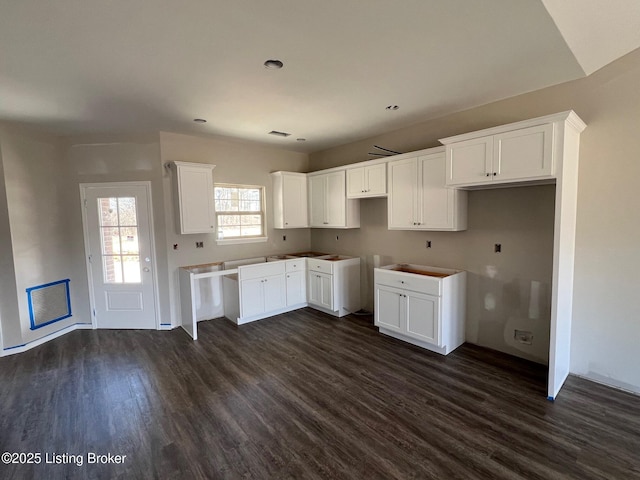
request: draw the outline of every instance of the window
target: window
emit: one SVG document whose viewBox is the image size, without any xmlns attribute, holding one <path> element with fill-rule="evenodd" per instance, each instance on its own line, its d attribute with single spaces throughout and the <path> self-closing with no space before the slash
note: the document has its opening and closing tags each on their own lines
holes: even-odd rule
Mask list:
<svg viewBox="0 0 640 480">
<path fill-rule="evenodd" d="M 218 243 L 230 240 L 234 243 L 240 243 L 244 241 L 266 241 L 264 203 L 264 187 L 260 186 L 215 184 L 214 191 Z"/>
</svg>

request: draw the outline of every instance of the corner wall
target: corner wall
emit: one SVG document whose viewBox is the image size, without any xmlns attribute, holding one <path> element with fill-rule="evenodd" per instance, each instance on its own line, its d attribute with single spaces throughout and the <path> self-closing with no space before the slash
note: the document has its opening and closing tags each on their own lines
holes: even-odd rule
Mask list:
<svg viewBox="0 0 640 480">
<path fill-rule="evenodd" d="M 640 336 L 640 275 L 640 251 L 637 246 L 640 235 L 640 216 L 636 214 L 638 179 L 640 175 L 640 136 L 637 128 L 640 102 L 640 50 L 636 50 L 588 77 L 454 114 L 311 155 L 311 169 L 316 170 L 366 160 L 366 154 L 373 144 L 404 152 L 435 146 L 440 138 L 572 109 L 587 123 L 587 129 L 581 134 L 571 360 L 571 372 L 594 380 L 640 393 L 640 357 L 636 341 Z M 508 317 L 501 313 L 498 328 L 479 299 L 483 296 L 481 285 L 490 285 L 497 280 L 490 269 L 478 267 L 492 265 L 483 252 L 494 231 L 503 230 L 496 241 L 528 219 L 531 230 L 514 243 L 503 242 L 503 253 L 513 251 L 531 255 L 528 243 L 535 244 L 535 254 L 522 265 L 508 263 L 505 267 L 512 269 L 505 278 L 497 278 L 502 296 L 497 299 L 495 311 L 506 311 L 519 298 L 529 297 L 515 281 L 519 278 L 538 278 L 543 266 L 551 261 L 552 245 L 545 246 L 550 233 L 547 219 L 552 213 L 552 191 L 543 191 L 527 200 L 521 197 L 530 186 L 506 190 L 470 192 L 469 232 L 462 234 L 440 232 L 438 242 L 452 246 L 440 255 L 398 243 L 391 232 L 380 229 L 378 253 L 387 254 L 390 260 L 403 260 L 407 256 L 431 263 L 453 264 L 471 270 L 473 279 L 468 295 L 469 303 L 467 333 L 469 340 L 492 347 L 501 342 L 506 347 Z M 322 248 L 328 241 L 328 234 L 313 233 L 312 248 Z M 483 226 L 486 219 L 504 222 L 498 229 Z M 366 241 L 364 236 L 354 232 L 352 242 Z M 480 243 L 470 240 L 475 236 L 487 238 Z M 424 233 L 421 240 L 433 235 Z M 415 234 L 407 231 L 406 239 Z"/>
</svg>

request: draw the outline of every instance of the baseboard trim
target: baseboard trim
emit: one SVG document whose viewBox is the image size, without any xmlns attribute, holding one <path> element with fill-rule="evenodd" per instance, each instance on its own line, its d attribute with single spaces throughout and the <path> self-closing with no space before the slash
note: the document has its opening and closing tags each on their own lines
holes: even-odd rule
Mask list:
<svg viewBox="0 0 640 480">
<path fill-rule="evenodd" d="M 89 323 L 76 323 L 44 336 L 40 338 L 27 343 L 11 347 L 4 348 L 1 353 L 2 357 L 25 352 L 26 351 L 71 332 L 80 329 L 91 329 L 94 327 Z"/>
</svg>

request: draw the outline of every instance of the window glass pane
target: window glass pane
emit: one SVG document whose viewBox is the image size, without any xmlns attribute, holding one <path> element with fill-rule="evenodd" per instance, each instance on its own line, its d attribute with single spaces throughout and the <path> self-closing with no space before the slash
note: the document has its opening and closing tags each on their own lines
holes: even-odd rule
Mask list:
<svg viewBox="0 0 640 480">
<path fill-rule="evenodd" d="M 136 226 L 137 224 L 136 201 L 135 197 L 118 197 L 119 225 L 132 226 Z"/>
<path fill-rule="evenodd" d="M 122 264 L 120 256 L 103 255 L 103 261 L 104 283 L 123 283 L 122 270 Z"/>
<path fill-rule="evenodd" d="M 241 218 L 241 225 L 260 225 L 262 224 L 262 220 L 260 215 L 243 215 Z"/>
<path fill-rule="evenodd" d="M 121 253 L 126 254 L 139 254 L 138 233 L 138 227 L 121 227 L 120 230 L 120 237 Z"/>
<path fill-rule="evenodd" d="M 217 214 L 218 238 L 258 237 L 264 235 L 264 220 L 263 187 L 235 186 L 215 186 L 215 206 Z"/>
<path fill-rule="evenodd" d="M 122 268 L 124 276 L 124 283 L 140 283 L 141 281 L 140 259 L 139 256 L 128 255 L 122 257 Z"/>
<path fill-rule="evenodd" d="M 102 226 L 118 226 L 117 198 L 98 198 L 98 214 L 101 227 Z"/>
<path fill-rule="evenodd" d="M 106 255 L 118 254 L 121 252 L 120 247 L 119 227 L 101 227 L 100 229 L 101 235 L 102 253 Z"/>
</svg>

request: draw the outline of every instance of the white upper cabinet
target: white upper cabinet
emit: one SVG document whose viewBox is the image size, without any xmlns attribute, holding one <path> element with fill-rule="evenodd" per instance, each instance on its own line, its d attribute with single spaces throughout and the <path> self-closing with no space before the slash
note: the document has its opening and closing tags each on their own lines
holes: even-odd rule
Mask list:
<svg viewBox="0 0 640 480">
<path fill-rule="evenodd" d="M 388 210 L 388 228 L 400 230 L 437 230 L 452 231 L 465 230 L 467 225 L 467 196 L 466 192 L 445 187 L 446 166 L 444 152 L 439 148 L 415 153 L 424 153 L 416 157 L 406 158 L 390 161 L 388 165 L 389 183 Z"/>
<path fill-rule="evenodd" d="M 523 128 L 519 128 L 464 140 L 456 141 L 447 138 L 440 141 L 446 143 L 447 165 L 447 186 L 475 186 L 518 182 L 552 180 L 555 178 L 554 137 L 554 123 L 546 123 Z"/>
<path fill-rule="evenodd" d="M 306 174 L 293 172 L 281 172 L 272 172 L 273 196 L 274 228 L 278 229 L 299 228 L 305 228 L 309 227 L 307 202 L 307 178 Z"/>
<path fill-rule="evenodd" d="M 362 198 L 386 196 L 387 192 L 386 169 L 386 163 L 381 163 L 349 169 L 346 170 L 347 180 L 347 198 Z"/>
<path fill-rule="evenodd" d="M 174 190 L 173 188 L 176 226 L 177 233 L 186 234 L 215 233 L 215 215 L 213 177 L 212 172 L 216 165 L 182 162 L 176 161 L 172 162 L 175 167 Z"/>
<path fill-rule="evenodd" d="M 317 228 L 359 228 L 360 224 L 359 213 L 359 204 L 357 200 L 347 200 L 346 193 L 345 171 L 341 170 L 325 174 L 309 175 L 308 188 L 310 226 Z"/>
</svg>

